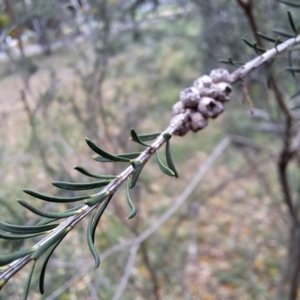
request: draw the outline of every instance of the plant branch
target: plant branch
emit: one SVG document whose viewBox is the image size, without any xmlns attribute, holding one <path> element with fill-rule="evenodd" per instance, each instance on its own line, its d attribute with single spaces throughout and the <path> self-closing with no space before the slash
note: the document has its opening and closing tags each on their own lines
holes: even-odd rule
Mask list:
<svg viewBox="0 0 300 300">
<path fill-rule="evenodd" d="M 230 83 L 235 83 L 241 80 L 254 70 L 277 55 L 300 42 L 300 35 L 295 38 L 292 38 L 273 48 L 252 60 L 231 74 L 230 79 Z M 180 114 L 174 117 L 167 128 L 155 141 L 152 145 L 145 150 L 137 159 L 138 161 L 142 161 L 142 164 L 146 164 L 147 162 L 165 142 L 163 134 L 171 134 L 175 131 L 180 128 L 185 121 L 188 115 L 187 111 L 186 113 Z M 81 213 L 75 215 L 66 219 L 47 236 L 35 245 L 34 248 L 38 248 L 54 236 L 67 229 L 71 229 L 93 210 L 98 207 L 99 203 L 93 206 L 84 205 L 81 209 Z M 188 196 L 193 190 L 195 185 L 197 185 L 199 180 L 204 176 L 206 170 L 202 170 L 198 175 L 198 179 L 194 179 L 191 183 L 191 190 L 187 191 L 181 198 L 179 196 L 179 202 L 176 206 L 172 206 L 172 210 L 168 212 L 168 214 L 164 215 L 152 227 L 147 230 L 137 239 L 135 239 L 136 243 L 140 243 L 153 233 L 180 207 L 183 198 Z M 0 287 L 3 287 L 8 280 L 15 274 L 32 260 L 30 255 L 29 255 L 10 263 L 7 267 L 7 269 L 0 274 Z M 115 179 L 108 184 L 101 192 L 102 193 L 108 192 L 110 194 L 114 193 L 136 170 L 130 165 Z M 226 137 L 223 141 L 223 143 L 216 148 L 214 152 L 227 147 L 230 142 L 230 138 Z M 209 166 L 217 159 L 213 156 L 207 163 Z"/>
</svg>

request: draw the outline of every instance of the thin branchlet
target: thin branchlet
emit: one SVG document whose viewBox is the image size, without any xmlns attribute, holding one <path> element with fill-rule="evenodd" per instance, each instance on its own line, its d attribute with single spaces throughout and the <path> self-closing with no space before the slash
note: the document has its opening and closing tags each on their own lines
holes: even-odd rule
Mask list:
<svg viewBox="0 0 300 300">
<path fill-rule="evenodd" d="M 218 73 L 214 72 L 211 75 L 215 82 L 210 83 L 210 77 L 208 76 L 197 82 L 196 86 L 185 91 L 181 96 L 183 104 L 178 104 L 175 108 L 176 112 L 170 122 L 169 126 L 158 136 L 156 135 L 156 140 L 150 145 L 144 144 L 141 135 L 136 139 L 147 147 L 138 157 L 130 161 L 131 164 L 122 172 L 95 194 L 91 197 L 96 197 L 104 194 L 107 196 L 111 195 L 128 179 L 137 171 L 136 167 L 142 168 L 152 156 L 156 154 L 166 141 L 166 136 L 187 131 L 194 128 L 194 131 L 204 128 L 204 123 L 192 124 L 195 120 L 203 122 L 209 117 L 214 117 L 223 111 L 223 104 L 217 104 L 227 101 L 227 94 L 224 94 L 222 99 L 218 93 L 222 88 L 224 93 L 231 92 L 230 87 L 225 85 L 233 84 L 241 80 L 247 76 L 254 70 L 266 62 L 300 42 L 300 35 L 286 41 L 258 56 L 231 74 L 223 70 Z M 43 245 L 48 244 L 50 240 L 56 241 L 55 237 L 59 236 L 61 233 L 68 232 L 92 211 L 98 207 L 102 201 L 102 197 L 100 201 L 92 206 L 84 205 L 79 209 L 74 216 L 69 217 L 55 228 L 43 239 L 34 245 L 32 249 L 39 249 Z M 31 254 L 27 255 L 14 261 L 6 266 L 0 274 L 0 289 L 15 274 L 33 259 Z M 127 159 L 122 159 L 111 156 L 110 158 L 125 161 Z M 206 97 L 205 101 L 200 105 L 201 98 Z M 197 84 L 199 94 L 197 96 Z M 227 79 L 222 80 L 222 76 Z M 201 120 L 200 114 L 204 118 Z M 192 98 L 188 98 L 190 94 Z M 200 89 L 201 84 L 203 89 Z M 214 86 L 214 91 L 211 86 Z M 106 153 L 101 152 L 102 155 Z"/>
</svg>

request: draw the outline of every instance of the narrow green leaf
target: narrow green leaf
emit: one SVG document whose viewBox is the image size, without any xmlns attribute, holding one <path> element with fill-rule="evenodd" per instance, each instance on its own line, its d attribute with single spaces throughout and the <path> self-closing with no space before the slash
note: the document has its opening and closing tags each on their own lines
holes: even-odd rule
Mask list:
<svg viewBox="0 0 300 300">
<path fill-rule="evenodd" d="M 74 202 L 86 199 L 90 197 L 90 195 L 86 196 L 72 197 L 56 197 L 47 195 L 28 189 L 23 189 L 23 191 L 31 196 L 45 201 L 59 203 L 65 203 Z"/>
<path fill-rule="evenodd" d="M 289 67 L 292 68 L 293 67 L 292 64 L 292 51 L 288 51 L 288 57 Z M 292 70 L 291 73 L 292 75 L 295 79 L 295 74 Z"/>
<path fill-rule="evenodd" d="M 69 226 L 67 229 L 60 231 L 54 234 L 54 235 L 41 245 L 38 246 L 31 256 L 32 260 L 36 260 L 46 251 L 53 245 L 64 238 L 65 236 L 71 229 Z"/>
<path fill-rule="evenodd" d="M 292 34 L 281 31 L 277 30 L 273 30 L 273 32 L 281 36 L 288 38 L 292 38 L 295 36 Z"/>
<path fill-rule="evenodd" d="M 109 192 L 107 191 L 103 193 L 101 193 L 99 194 L 94 196 L 89 199 L 87 199 L 83 202 L 87 205 L 90 206 L 92 206 L 103 201 L 109 194 Z"/>
<path fill-rule="evenodd" d="M 113 155 L 120 158 L 124 158 L 129 160 L 129 161 L 138 157 L 142 152 L 134 152 L 132 153 L 115 154 L 113 154 Z M 100 155 L 96 155 L 92 156 L 94 160 L 95 160 L 99 162 L 112 162 L 116 160 L 114 160 L 108 159 Z"/>
<path fill-rule="evenodd" d="M 93 222 L 91 230 L 92 230 L 92 240 L 94 244 L 95 234 L 95 232 L 100 219 L 109 203 L 112 198 L 114 194 L 111 194 L 103 203 L 100 208 L 99 208 L 95 214 L 94 219 L 93 217 Z"/>
<path fill-rule="evenodd" d="M 134 188 L 135 185 L 138 179 L 140 174 L 143 169 L 144 165 L 140 165 L 142 166 L 137 167 L 135 172 L 133 174 L 130 181 L 130 189 Z"/>
<path fill-rule="evenodd" d="M 154 133 L 152 134 L 141 134 L 137 135 L 140 140 L 144 142 L 144 141 L 148 141 L 156 139 L 161 133 Z M 133 137 L 129 138 L 132 139 L 132 138 Z"/>
<path fill-rule="evenodd" d="M 300 95 L 300 88 L 291 98 L 291 99 L 295 98 Z"/>
<path fill-rule="evenodd" d="M 266 64 L 266 83 L 268 88 L 270 89 L 271 87 L 271 81 L 272 69 L 274 65 L 274 60 L 270 60 L 269 63 Z"/>
<path fill-rule="evenodd" d="M 266 52 L 266 50 L 262 48 L 257 46 L 257 43 L 254 43 L 254 45 L 253 43 L 254 49 L 257 55 L 260 55 Z"/>
<path fill-rule="evenodd" d="M 286 5 L 289 6 L 297 8 L 300 8 L 300 4 L 288 1 L 282 0 L 277 0 L 277 1 Z"/>
<path fill-rule="evenodd" d="M 292 29 L 295 34 L 296 34 L 297 29 L 296 28 L 292 15 L 290 11 L 287 11 L 289 22 Z"/>
<path fill-rule="evenodd" d="M 54 229 L 54 228 L 58 226 L 58 224 L 43 225 L 35 226 L 25 226 L 9 224 L 2 222 L 0 222 L 0 228 L 1 230 L 13 233 L 23 234 L 30 234 L 39 233 Z"/>
<path fill-rule="evenodd" d="M 269 42 L 271 42 L 275 43 L 276 41 L 276 39 L 274 39 L 263 34 L 264 33 L 258 32 L 256 33 L 263 39 Z M 282 43 L 281 39 L 279 42 Z"/>
<path fill-rule="evenodd" d="M 283 42 L 279 39 L 281 38 L 277 38 L 275 42 L 274 48 L 275 46 L 276 51 L 278 51 L 277 46 Z"/>
<path fill-rule="evenodd" d="M 17 240 L 26 239 L 38 236 L 49 233 L 46 231 L 44 232 L 42 232 L 34 234 L 16 234 L 12 235 L 0 232 L 0 238 L 10 240 Z"/>
<path fill-rule="evenodd" d="M 252 48 L 254 48 L 253 44 L 252 44 L 244 38 L 241 38 L 245 44 Z"/>
<path fill-rule="evenodd" d="M 298 73 L 300 72 L 300 68 L 286 67 L 286 70 L 293 72 Z"/>
<path fill-rule="evenodd" d="M 131 198 L 130 191 L 130 179 L 128 179 L 127 182 L 126 191 L 126 195 L 127 201 L 131 209 L 131 213 L 130 214 L 127 218 L 127 219 L 131 219 L 132 218 L 136 215 L 137 211 L 137 210 Z"/>
<path fill-rule="evenodd" d="M 164 134 L 164 138 L 166 141 L 166 159 L 168 167 L 174 172 L 176 178 L 180 177 L 179 176 L 174 163 L 172 157 L 170 147 L 170 141 L 169 141 L 172 136 L 173 135 L 168 134 Z"/>
<path fill-rule="evenodd" d="M 35 224 L 38 225 L 44 225 L 48 224 L 52 222 L 54 222 L 58 219 L 46 218 L 41 219 L 38 223 Z"/>
<path fill-rule="evenodd" d="M 169 141 L 172 137 L 172 134 L 170 133 L 165 133 L 164 132 L 163 137 L 165 141 Z"/>
<path fill-rule="evenodd" d="M 219 60 L 219 62 L 226 64 L 232 65 L 237 67 L 241 67 L 245 64 L 241 62 L 235 62 L 229 57 L 227 61 L 225 60 Z"/>
<path fill-rule="evenodd" d="M 158 151 L 156 151 L 156 154 L 159 167 L 162 172 L 170 176 L 175 176 L 175 173 L 173 171 L 163 164 L 159 157 Z"/>
<path fill-rule="evenodd" d="M 23 300 L 27 300 L 28 295 L 30 287 L 30 285 L 33 273 L 35 268 L 36 262 L 35 260 L 34 262 L 31 269 L 30 273 L 25 286 L 25 290 Z"/>
<path fill-rule="evenodd" d="M 133 129 L 135 128 L 131 128 L 130 133 L 131 133 L 131 137 L 133 141 L 146 147 L 151 147 L 151 145 L 148 145 L 143 142 L 138 136 L 135 130 Z"/>
<path fill-rule="evenodd" d="M 63 239 L 63 238 L 57 242 L 51 247 L 49 252 L 45 258 L 43 262 L 43 263 L 40 274 L 39 283 L 39 289 L 41 294 L 44 294 L 44 281 L 46 269 L 48 262 L 53 253 L 57 247 Z"/>
<path fill-rule="evenodd" d="M 300 104 L 298 105 L 297 105 L 290 110 L 296 110 L 300 108 Z"/>
<path fill-rule="evenodd" d="M 261 54 L 266 52 L 266 50 L 262 48 L 257 46 L 257 43 L 254 43 L 252 44 L 244 38 L 241 39 L 243 40 L 245 44 L 254 49 L 257 55 L 261 55 Z"/>
<path fill-rule="evenodd" d="M 84 175 L 95 178 L 104 179 L 114 179 L 118 177 L 114 175 L 99 175 L 91 173 L 85 169 L 79 166 L 75 166 L 74 169 L 78 171 Z"/>
<path fill-rule="evenodd" d="M 141 160 L 133 160 L 132 159 L 131 164 L 133 167 L 135 169 L 139 167 L 143 164 L 143 161 Z"/>
<path fill-rule="evenodd" d="M 106 180 L 108 181 L 99 181 L 87 183 L 75 183 L 56 181 L 52 182 L 52 185 L 58 188 L 68 190 L 86 190 L 93 189 L 106 186 L 108 184 L 112 181 L 110 180 Z"/>
<path fill-rule="evenodd" d="M 97 145 L 87 138 L 85 138 L 88 145 L 91 149 L 99 155 L 104 157 L 108 159 L 113 161 L 130 162 L 130 159 L 125 158 L 118 156 L 116 156 L 112 154 L 110 154 L 102 149 Z"/>
<path fill-rule="evenodd" d="M 92 228 L 95 211 L 89 221 L 87 231 L 87 240 L 88 246 L 94 258 L 95 262 L 95 269 L 97 269 L 99 267 L 100 263 L 100 258 L 98 253 L 94 245 L 93 234 Z"/>
<path fill-rule="evenodd" d="M 81 211 L 80 210 L 81 206 L 80 206 L 75 209 L 70 210 L 72 211 L 67 211 L 60 213 L 58 213 L 46 212 L 38 209 L 26 202 L 21 200 L 18 200 L 19 203 L 24 207 L 32 212 L 36 214 L 47 218 L 58 219 L 66 218 L 77 214 Z"/>
<path fill-rule="evenodd" d="M 15 260 L 19 259 L 32 253 L 35 250 L 32 248 L 28 249 L 21 250 L 13 253 L 12 253 L 0 256 L 0 266 L 4 266 L 9 264 Z"/>
</svg>

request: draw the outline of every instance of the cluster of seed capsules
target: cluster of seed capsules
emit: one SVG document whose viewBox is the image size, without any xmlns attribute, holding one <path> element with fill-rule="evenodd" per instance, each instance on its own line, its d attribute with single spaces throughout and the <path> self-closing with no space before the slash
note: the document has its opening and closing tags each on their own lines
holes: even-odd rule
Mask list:
<svg viewBox="0 0 300 300">
<path fill-rule="evenodd" d="M 210 75 L 204 75 L 194 81 L 194 85 L 181 91 L 179 98 L 181 99 L 176 103 L 175 103 L 172 109 L 173 117 L 185 114 L 186 116 L 181 126 L 174 131 L 175 135 L 183 136 L 190 130 L 196 132 L 207 126 L 208 122 L 208 118 L 215 118 L 224 111 L 224 103 L 229 101 L 232 92 L 232 88 L 230 84 L 231 80 L 229 72 L 224 69 L 216 69 L 211 71 Z"/>
</svg>

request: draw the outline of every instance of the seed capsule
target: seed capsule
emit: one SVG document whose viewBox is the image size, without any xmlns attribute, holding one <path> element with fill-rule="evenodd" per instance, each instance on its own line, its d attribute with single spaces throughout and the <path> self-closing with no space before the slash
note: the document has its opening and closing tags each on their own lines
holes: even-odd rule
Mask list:
<svg viewBox="0 0 300 300">
<path fill-rule="evenodd" d="M 218 68 L 220 69 L 215 69 L 211 71 L 210 76 L 213 82 L 213 83 L 217 83 L 222 82 L 230 83 L 230 75 L 228 71 L 224 69 Z"/>
<path fill-rule="evenodd" d="M 222 102 L 226 102 L 230 100 L 231 95 L 232 91 L 232 88 L 230 84 L 224 82 L 220 82 L 216 84 L 215 85 L 215 89 L 217 94 L 215 98 L 217 100 Z"/>
<path fill-rule="evenodd" d="M 201 98 L 198 90 L 194 87 L 189 87 L 191 88 L 187 88 L 180 92 L 180 100 L 185 108 L 196 108 L 198 105 L 200 98 Z"/>
<path fill-rule="evenodd" d="M 210 87 L 212 84 L 212 80 L 208 75 L 204 75 L 198 78 L 198 79 L 194 81 L 194 87 L 198 89 L 199 91 L 203 88 L 206 87 Z"/>
<path fill-rule="evenodd" d="M 213 99 L 214 98 L 206 97 L 202 97 L 198 105 L 198 112 L 200 112 L 203 116 L 207 118 L 208 117 L 215 118 L 224 111 L 224 107 L 222 103 Z"/>
<path fill-rule="evenodd" d="M 196 132 L 202 129 L 207 126 L 208 123 L 207 120 L 200 112 L 196 111 L 190 114 L 190 118 L 191 122 L 190 127 L 193 132 Z"/>
<path fill-rule="evenodd" d="M 184 107 L 183 103 L 180 101 L 179 101 L 175 103 L 172 108 L 172 115 L 174 116 L 179 114 L 184 113 L 185 110 Z"/>
</svg>

